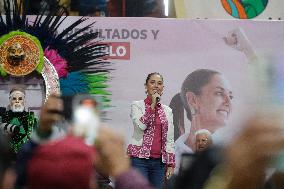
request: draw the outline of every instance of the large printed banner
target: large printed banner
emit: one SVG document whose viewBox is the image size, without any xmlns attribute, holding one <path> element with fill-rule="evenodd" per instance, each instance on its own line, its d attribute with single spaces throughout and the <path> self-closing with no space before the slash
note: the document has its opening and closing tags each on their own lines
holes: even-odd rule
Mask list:
<svg viewBox="0 0 284 189">
<path fill-rule="evenodd" d="M 237 130 L 239 125 L 246 115 L 254 110 L 254 104 L 259 95 L 257 87 L 252 80 L 252 66 L 256 58 L 263 59 L 281 55 L 284 49 L 284 37 L 282 34 L 284 27 L 284 23 L 280 21 L 275 22 L 263 21 L 234 21 L 212 20 L 185 20 L 163 19 L 141 18 L 93 18 L 89 21 L 97 21 L 92 29 L 99 32 L 104 42 L 110 43 L 109 52 L 113 70 L 110 74 L 111 78 L 109 82 L 112 102 L 113 107 L 109 109 L 108 114 L 109 119 L 108 124 L 125 133 L 127 140 L 132 134 L 133 127 L 130 117 L 130 105 L 133 100 L 141 100 L 146 98 L 144 85 L 146 77 L 149 73 L 158 72 L 162 74 L 164 78 L 164 93 L 162 97 L 162 103 L 173 106 L 174 102 L 172 100 L 175 95 L 181 92 L 181 88 L 185 79 L 189 74 L 198 69 L 208 69 L 215 70 L 222 74 L 230 87 L 232 93 L 231 108 L 229 115 L 227 115 L 229 110 L 224 110 L 223 115 L 227 119 L 223 125 L 230 130 Z M 189 132 L 191 123 L 186 117 L 186 113 L 184 111 L 184 128 L 185 132 Z M 222 134 L 221 129 L 213 135 L 216 142 L 227 136 Z M 219 111 L 220 105 L 213 107 L 213 102 L 208 101 L 211 106 L 206 109 L 212 108 L 215 113 Z M 176 129 L 176 139 L 179 133 L 183 134 L 182 129 Z M 262 75 L 257 76 L 261 79 Z"/>
<path fill-rule="evenodd" d="M 109 90 L 111 94 L 111 103 L 112 107 L 107 109 L 107 124 L 125 134 L 127 141 L 131 137 L 133 130 L 132 122 L 130 118 L 130 105 L 132 101 L 146 99 L 144 83 L 148 74 L 154 72 L 158 72 L 163 75 L 164 83 L 164 91 L 160 102 L 173 108 L 175 124 L 175 140 L 179 139 L 180 135 L 187 136 L 189 132 L 202 128 L 208 129 L 214 132 L 213 139 L 216 143 L 230 139 L 230 134 L 235 132 L 241 127 L 242 121 L 246 119 L 247 115 L 255 110 L 255 103 L 259 96 L 259 87 L 253 81 L 253 66 L 257 60 L 264 60 L 279 57 L 284 51 L 284 22 L 280 21 L 271 22 L 267 21 L 229 20 L 187 20 L 140 18 L 98 18 L 90 18 L 86 24 L 95 23 L 91 30 L 98 31 L 102 42 L 109 43 L 108 51 L 112 69 L 110 73 Z M 190 109 L 194 106 L 188 96 L 182 97 L 181 91 L 182 85 L 189 74 L 200 69 L 215 70 L 218 74 L 214 81 L 205 83 L 207 92 L 198 94 L 203 96 L 195 108 L 196 114 L 204 115 L 203 125 L 194 125 L 194 130 L 191 121 L 187 118 L 187 114 L 183 107 Z M 1 100 L 1 107 L 5 107 L 8 103 L 8 94 L 10 83 L 28 80 L 27 95 L 27 106 L 34 111 L 38 111 L 44 98 L 44 93 L 43 81 L 39 82 L 32 79 L 17 78 L 9 81 L 3 80 L 0 86 Z M 72 22 L 78 19 L 78 17 L 69 17 L 60 29 L 62 30 Z M 194 83 L 198 87 L 202 81 L 197 79 Z M 185 84 L 184 88 L 190 88 L 189 84 Z M 257 77 L 261 80 L 262 76 L 260 73 Z M 175 100 L 183 97 L 183 101 Z M 71 34 L 81 28 L 76 28 Z"/>
</svg>

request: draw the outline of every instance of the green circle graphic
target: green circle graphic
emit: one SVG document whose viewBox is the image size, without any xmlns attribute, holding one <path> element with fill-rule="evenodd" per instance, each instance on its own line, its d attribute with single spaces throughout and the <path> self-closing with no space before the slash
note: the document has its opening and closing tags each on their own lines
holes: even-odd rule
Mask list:
<svg viewBox="0 0 284 189">
<path fill-rule="evenodd" d="M 249 19 L 254 18 L 260 14 L 264 11 L 268 3 L 268 0 L 221 0 L 222 5 L 226 12 L 232 16 L 239 19 Z"/>
</svg>

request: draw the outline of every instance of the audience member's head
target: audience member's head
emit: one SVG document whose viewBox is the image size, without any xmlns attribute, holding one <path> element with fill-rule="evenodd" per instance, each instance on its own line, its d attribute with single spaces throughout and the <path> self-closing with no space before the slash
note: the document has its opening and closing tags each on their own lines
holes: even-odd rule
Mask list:
<svg viewBox="0 0 284 189">
<path fill-rule="evenodd" d="M 38 147 L 29 163 L 27 173 L 27 177 L 28 187 L 31 189 L 39 189 L 37 188 L 45 189 L 58 188 L 79 189 L 77 188 L 85 189 L 89 189 L 93 187 L 89 185 L 95 182 L 92 182 L 93 176 L 93 165 L 94 153 L 93 149 L 85 144 L 81 138 L 73 137 L 68 137 L 62 140 L 54 141 L 49 143 Z"/>
<path fill-rule="evenodd" d="M 206 150 L 212 143 L 212 141 L 211 132 L 205 129 L 202 129 L 195 132 L 195 148 L 196 152 L 200 152 Z"/>
</svg>

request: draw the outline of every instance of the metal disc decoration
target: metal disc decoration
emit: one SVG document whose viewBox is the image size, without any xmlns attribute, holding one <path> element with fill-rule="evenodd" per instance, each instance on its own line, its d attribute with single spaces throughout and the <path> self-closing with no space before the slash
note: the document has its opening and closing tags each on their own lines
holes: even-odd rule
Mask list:
<svg viewBox="0 0 284 189">
<path fill-rule="evenodd" d="M 22 76 L 32 73 L 36 68 L 40 72 L 43 65 L 43 51 L 40 43 L 37 38 L 28 34 L 24 32 L 17 31 L 13 31 L 5 35 L 0 38 L 0 63 L 2 71 L 3 71 L 14 76 Z"/>
</svg>

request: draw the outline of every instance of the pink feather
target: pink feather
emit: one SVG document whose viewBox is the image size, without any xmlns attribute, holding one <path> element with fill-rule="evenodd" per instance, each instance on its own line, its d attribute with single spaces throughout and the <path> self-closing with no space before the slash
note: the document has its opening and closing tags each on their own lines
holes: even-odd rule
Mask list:
<svg viewBox="0 0 284 189">
<path fill-rule="evenodd" d="M 51 49 L 48 46 L 44 51 L 44 56 L 52 63 L 56 70 L 60 79 L 62 77 L 67 77 L 68 73 L 67 69 L 68 65 L 67 66 L 67 61 L 58 54 L 57 50 Z"/>
</svg>

